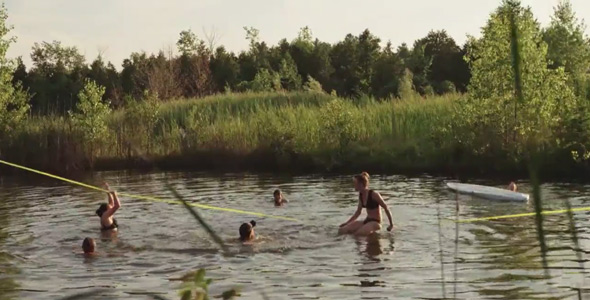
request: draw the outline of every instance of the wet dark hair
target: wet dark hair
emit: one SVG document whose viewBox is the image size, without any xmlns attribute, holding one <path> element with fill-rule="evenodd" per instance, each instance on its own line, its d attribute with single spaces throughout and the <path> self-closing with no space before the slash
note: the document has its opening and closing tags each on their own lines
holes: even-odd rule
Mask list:
<svg viewBox="0 0 590 300">
<path fill-rule="evenodd" d="M 102 203 L 96 211 L 96 213 L 100 218 L 104 212 L 108 209 L 108 205 L 104 203 L 103 204 Z"/>
<path fill-rule="evenodd" d="M 95 243 L 94 239 L 87 237 L 86 237 L 83 242 L 82 247 L 84 252 L 86 253 L 90 253 L 94 252 L 95 247 Z"/>
<path fill-rule="evenodd" d="M 280 189 L 276 189 L 273 193 L 273 195 L 278 195 L 282 192 L 281 191 Z"/>
<path fill-rule="evenodd" d="M 256 226 L 256 222 L 253 220 L 249 222 L 251 223 L 244 223 L 240 226 L 239 231 L 240 236 L 240 240 L 244 241 L 244 240 L 248 239 L 251 233 L 252 229 Z"/>
</svg>

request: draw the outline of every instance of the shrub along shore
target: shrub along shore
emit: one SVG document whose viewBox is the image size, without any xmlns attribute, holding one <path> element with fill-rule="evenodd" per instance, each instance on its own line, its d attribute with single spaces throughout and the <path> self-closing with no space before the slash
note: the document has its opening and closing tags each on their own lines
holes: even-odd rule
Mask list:
<svg viewBox="0 0 590 300">
<path fill-rule="evenodd" d="M 458 108 L 464 106 L 465 97 L 459 94 L 423 98 L 417 95 L 409 98 L 378 101 L 368 98 L 344 99 L 318 92 L 276 93 L 223 94 L 202 99 L 182 99 L 165 103 L 152 99 L 128 105 L 126 109 L 115 111 L 88 111 L 69 117 L 34 117 L 14 130 L 0 147 L 4 160 L 60 174 L 89 170 L 109 170 L 143 168 L 187 170 L 303 172 L 356 172 L 360 170 L 408 174 L 425 172 L 444 175 L 527 176 L 527 158 L 514 159 L 509 151 L 476 153 L 471 145 L 460 142 L 473 133 L 469 127 L 462 128 L 456 125 L 464 121 L 458 115 Z M 552 171 L 550 176 L 579 176 L 588 170 L 585 164 L 576 162 L 568 149 L 545 148 L 540 168 Z M 489 143 L 495 143 L 494 136 L 489 136 Z M 93 97 L 90 89 L 87 99 Z"/>
</svg>

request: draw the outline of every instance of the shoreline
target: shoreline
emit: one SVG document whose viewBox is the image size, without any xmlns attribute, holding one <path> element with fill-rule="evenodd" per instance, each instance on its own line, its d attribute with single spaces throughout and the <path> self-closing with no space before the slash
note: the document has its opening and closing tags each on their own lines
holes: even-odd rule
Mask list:
<svg viewBox="0 0 590 300">
<path fill-rule="evenodd" d="M 590 181 L 590 153 L 584 150 L 586 130 L 571 136 L 547 129 L 551 134 L 529 140 L 505 140 L 505 134 L 488 134 L 488 130 L 495 130 L 492 125 L 473 128 L 460 122 L 462 115 L 455 114 L 465 103 L 461 94 L 380 101 L 372 99 L 350 100 L 319 93 L 268 93 L 264 94 L 224 94 L 201 99 L 182 99 L 164 104 L 151 114 L 127 108 L 102 116 L 100 136 L 94 131 L 94 127 L 80 128 L 69 118 L 61 116 L 31 117 L 6 138 L 6 143 L 0 143 L 0 159 L 58 175 L 75 176 L 93 171 L 114 171 L 119 170 L 156 171 L 247 172 L 279 174 L 355 174 L 364 171 L 374 174 L 393 174 L 410 176 L 431 175 L 457 179 L 474 178 L 497 178 L 506 181 L 529 179 L 528 142 L 538 146 L 538 178 L 543 181 Z M 10 167 L 0 165 L 0 173 L 13 173 Z M 580 150 L 577 162 L 571 154 Z"/>
<path fill-rule="evenodd" d="M 165 172 L 208 172 L 215 175 L 221 175 L 229 173 L 245 173 L 274 176 L 294 176 L 317 175 L 335 176 L 340 175 L 352 175 L 366 170 L 370 175 L 399 175 L 409 177 L 416 177 L 427 176 L 448 178 L 452 180 L 464 181 L 465 179 L 511 181 L 529 181 L 528 169 L 512 167 L 510 171 L 506 170 L 486 168 L 481 165 L 431 166 L 411 167 L 393 163 L 361 163 L 350 165 L 337 165 L 327 168 L 313 163 L 313 158 L 309 158 L 292 163 L 282 165 L 263 154 L 242 157 L 230 156 L 215 156 L 210 154 L 200 156 L 190 160 L 184 157 L 163 157 L 150 160 L 113 158 L 107 159 L 97 159 L 94 167 L 90 168 L 71 170 L 59 170 L 47 166 L 23 165 L 23 166 L 71 179 L 90 176 L 97 172 L 119 172 L 142 173 Z M 580 168 L 576 170 L 565 170 L 557 171 L 548 165 L 539 168 L 540 180 L 544 182 L 565 182 L 590 183 L 590 171 Z M 25 173 L 34 176 L 43 176 L 5 165 L 0 165 L 0 179 L 4 175 L 21 177 Z"/>
</svg>

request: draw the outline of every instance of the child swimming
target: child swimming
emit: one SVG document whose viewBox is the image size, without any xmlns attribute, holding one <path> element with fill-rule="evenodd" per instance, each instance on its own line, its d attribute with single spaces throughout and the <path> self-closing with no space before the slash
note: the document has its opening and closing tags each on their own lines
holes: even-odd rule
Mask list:
<svg viewBox="0 0 590 300">
<path fill-rule="evenodd" d="M 248 242 L 253 240 L 256 238 L 254 230 L 255 225 L 256 227 L 256 222 L 253 220 L 248 223 L 243 223 L 240 227 L 239 229 L 240 241 L 244 242 Z"/>
<path fill-rule="evenodd" d="M 273 194 L 274 202 L 275 206 L 281 206 L 285 203 L 287 203 L 289 202 L 283 195 L 281 190 L 280 189 L 276 189 Z"/>
<path fill-rule="evenodd" d="M 85 254 L 93 254 L 95 251 L 96 244 L 93 238 L 86 237 L 83 242 L 82 247 L 83 250 Z"/>
</svg>

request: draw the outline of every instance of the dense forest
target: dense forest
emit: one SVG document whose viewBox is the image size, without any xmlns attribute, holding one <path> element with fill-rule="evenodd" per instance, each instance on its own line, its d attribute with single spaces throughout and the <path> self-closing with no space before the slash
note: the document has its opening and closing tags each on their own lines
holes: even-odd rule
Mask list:
<svg viewBox="0 0 590 300">
<path fill-rule="evenodd" d="M 4 142 L 0 147 L 0 157 L 60 171 L 98 166 L 122 166 L 140 160 L 195 167 L 251 161 L 250 165 L 266 165 L 271 169 L 305 166 L 314 169 L 373 167 L 380 169 L 458 170 L 464 168 L 512 173 L 523 171 L 534 156 L 540 157 L 546 168 L 568 173 L 589 169 L 590 149 L 590 44 L 583 22 L 577 19 L 570 3 L 565 0 L 556 7 L 550 23 L 544 28 L 537 22 L 530 9 L 513 0 L 504 0 L 484 24 L 478 37 L 469 37 L 464 45 L 459 45 L 443 30 L 433 30 L 410 46 L 403 44 L 396 47 L 373 35 L 368 29 L 357 35 L 349 34 L 333 45 L 313 38 L 310 28 L 303 27 L 294 41 L 283 40 L 273 47 L 260 40 L 258 29 L 244 27 L 250 49 L 237 53 L 229 52 L 210 37 L 201 39 L 189 30 L 180 32 L 176 48 L 152 54 L 141 52 L 130 54 L 119 69 L 99 56 L 90 65 L 76 47 L 63 45 L 59 41 L 35 43 L 31 55 L 33 65 L 27 70 L 21 59 L 11 60 L 5 57 L 11 42 L 6 9 L 2 10 L 0 53 L 0 134 Z"/>
<path fill-rule="evenodd" d="M 443 30 L 429 32 L 425 37 L 415 41 L 411 47 L 405 44 L 395 47 L 389 43 L 382 47 L 382 40 L 374 35 L 367 29 L 357 35 L 349 34 L 341 41 L 333 44 L 314 39 L 309 28 L 303 27 L 294 41 L 281 40 L 277 45 L 272 46 L 258 39 L 259 31 L 254 28 L 244 28 L 250 46 L 248 50 L 238 53 L 229 52 L 222 46 L 215 47 L 214 37 L 204 40 L 199 38 L 190 30 L 180 32 L 176 48 L 152 54 L 141 52 L 132 53 L 124 60 L 120 73 L 112 63 L 106 62 L 99 56 L 89 64 L 76 47 L 64 45 L 58 41 L 36 43 L 31 52 L 32 66 L 28 71 L 20 58 L 13 76 L 13 83 L 21 82 L 23 87 L 31 96 L 31 109 L 38 114 L 63 113 L 75 107 L 77 95 L 84 85 L 85 80 L 90 79 L 107 89 L 104 98 L 110 100 L 115 106 L 124 105 L 126 97 L 141 98 L 146 90 L 155 93 L 161 100 L 200 97 L 228 91 L 238 92 L 251 91 L 293 91 L 320 86 L 326 92 L 348 97 L 370 96 L 381 99 L 399 96 L 399 83 L 407 69 L 412 75 L 414 89 L 423 95 L 440 94 L 457 91 L 465 92 L 469 81 L 470 73 L 465 57 L 468 45 L 460 46 Z"/>
</svg>

